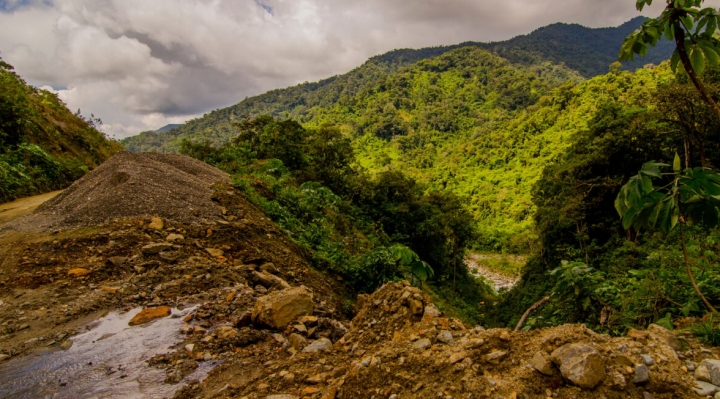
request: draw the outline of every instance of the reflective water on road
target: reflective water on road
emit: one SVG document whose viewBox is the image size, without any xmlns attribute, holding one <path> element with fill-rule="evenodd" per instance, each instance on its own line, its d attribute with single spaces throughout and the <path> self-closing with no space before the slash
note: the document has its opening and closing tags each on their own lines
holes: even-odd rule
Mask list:
<svg viewBox="0 0 720 399">
<path fill-rule="evenodd" d="M 165 371 L 148 366 L 146 361 L 155 355 L 170 352 L 169 347 L 181 341 L 179 329 L 183 324 L 181 316 L 193 310 L 179 311 L 173 308 L 173 317 L 167 317 L 142 326 L 128 327 L 128 321 L 142 309 L 137 309 L 123 314 L 112 312 L 105 317 L 88 325 L 89 331 L 71 338 L 73 345 L 67 350 L 27 356 L 0 365 L 0 398 L 170 398 L 184 384 L 164 385 Z M 202 379 L 211 367 L 202 366 L 188 378 Z"/>
</svg>

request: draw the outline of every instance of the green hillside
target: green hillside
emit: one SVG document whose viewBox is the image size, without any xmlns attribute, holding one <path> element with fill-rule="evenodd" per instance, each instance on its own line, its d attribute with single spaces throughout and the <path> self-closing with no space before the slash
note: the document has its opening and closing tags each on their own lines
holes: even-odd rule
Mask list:
<svg viewBox="0 0 720 399">
<path fill-rule="evenodd" d="M 233 106 L 213 111 L 201 118 L 192 120 L 177 128 L 161 133 L 150 131 L 122 140 L 123 145 L 130 151 L 176 152 L 182 138 L 203 138 L 219 144 L 228 140 L 236 134 L 230 123 L 246 116 L 269 115 L 276 117 L 289 117 L 302 122 L 308 121 L 308 115 L 314 107 L 326 108 L 344 100 L 350 99 L 367 88 L 374 86 L 389 75 L 417 62 L 465 47 L 484 48 L 494 52 L 516 64 L 528 66 L 537 65 L 549 61 L 557 65 L 565 65 L 587 78 L 606 73 L 610 64 L 617 60 L 617 53 L 624 38 L 644 21 L 645 17 L 638 17 L 618 27 L 593 29 L 574 24 L 554 24 L 507 41 L 490 43 L 468 42 L 450 46 L 442 46 L 420 49 L 400 49 L 373 57 L 361 66 L 345 74 L 312 83 L 307 83 L 283 89 L 273 90 L 258 96 L 248 98 Z M 657 48 L 652 48 L 643 60 L 626 64 L 626 69 L 634 70 L 646 63 L 658 63 L 669 58 L 672 53 L 672 44 L 660 43 Z"/>
<path fill-rule="evenodd" d="M 109 140 L 93 126 L 99 121 L 93 117 L 86 119 L 79 114 L 72 114 L 55 94 L 29 86 L 13 71 L 13 67 L 0 59 L 0 202 L 7 202 L 17 198 L 64 188 L 121 149 L 119 143 Z"/>
<path fill-rule="evenodd" d="M 563 69 L 548 65 L 531 69 L 514 66 L 481 50 L 465 48 L 418 64 L 385 80 L 376 89 L 364 92 L 346 103 L 314 111 L 308 125 L 331 123 L 357 135 L 354 146 L 360 165 L 371 171 L 395 170 L 404 172 L 428 185 L 431 190 L 449 191 L 466 199 L 481 232 L 480 244 L 485 247 L 528 251 L 535 242 L 532 230 L 534 209 L 530 192 L 545 166 L 553 162 L 565 151 L 573 135 L 585 129 L 595 110 L 610 99 L 631 108 L 647 100 L 659 83 L 673 79 L 667 67 L 642 69 L 634 73 L 617 71 L 578 83 L 570 82 L 554 89 L 556 83 L 568 77 Z"/>
</svg>

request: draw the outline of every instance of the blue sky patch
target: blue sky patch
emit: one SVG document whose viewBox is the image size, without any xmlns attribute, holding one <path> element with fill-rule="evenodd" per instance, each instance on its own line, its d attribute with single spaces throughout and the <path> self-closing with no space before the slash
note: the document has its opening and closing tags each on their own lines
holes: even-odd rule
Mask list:
<svg viewBox="0 0 720 399">
<path fill-rule="evenodd" d="M 5 13 L 13 12 L 19 9 L 39 5 L 52 6 L 52 0 L 0 0 L 0 12 L 7 12 Z"/>
<path fill-rule="evenodd" d="M 269 5 L 260 0 L 255 0 L 255 3 L 261 7 L 268 13 L 271 15 L 275 15 L 273 13 L 273 8 Z M 0 1 L 4 1 L 2 0 L 0 0 Z"/>
</svg>

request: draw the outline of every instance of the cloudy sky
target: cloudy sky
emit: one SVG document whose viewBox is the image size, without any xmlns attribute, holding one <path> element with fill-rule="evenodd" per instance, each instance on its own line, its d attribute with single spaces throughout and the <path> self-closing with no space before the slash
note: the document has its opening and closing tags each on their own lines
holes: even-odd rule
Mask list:
<svg viewBox="0 0 720 399">
<path fill-rule="evenodd" d="M 234 0 L 0 0 L 0 56 L 32 85 L 54 89 L 73 111 L 79 108 L 86 117 L 92 113 L 103 119 L 105 132 L 119 138 L 158 128 L 169 123 L 178 123 L 271 89 L 317 80 L 349 71 L 374 55 L 398 48 L 414 48 L 463 42 L 504 40 L 554 22 L 578 23 L 592 27 L 616 26 L 638 15 L 633 0 Z M 645 13 L 657 16 L 664 1 L 656 0 L 657 4 Z M 720 0 L 706 0 L 706 6 L 720 6 Z"/>
</svg>

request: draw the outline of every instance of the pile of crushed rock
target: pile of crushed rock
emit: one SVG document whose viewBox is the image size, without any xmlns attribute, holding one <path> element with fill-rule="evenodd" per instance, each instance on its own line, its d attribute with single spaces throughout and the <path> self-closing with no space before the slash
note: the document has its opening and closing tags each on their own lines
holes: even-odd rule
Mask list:
<svg viewBox="0 0 720 399">
<path fill-rule="evenodd" d="M 97 168 L 80 179 L 59 195 L 38 208 L 35 213 L 47 216 L 54 220 L 55 226 L 87 226 L 100 224 L 112 219 L 153 215 L 177 221 L 194 221 L 221 217 L 222 213 L 221 206 L 212 200 L 212 184 L 229 182 L 229 176 L 220 170 L 195 159 L 183 155 L 169 154 L 120 152 Z"/>
<path fill-rule="evenodd" d="M 628 398 L 647 399 L 712 397 L 720 388 L 720 362 L 717 350 L 704 347 L 690 335 L 676 333 L 652 324 L 647 331 L 631 330 L 627 337 L 612 337 L 596 333 L 582 325 L 569 325 L 527 332 L 466 326 L 459 320 L 446 317 L 420 289 L 404 282 L 387 284 L 371 295 L 362 295 L 358 300 L 359 312 L 350 323 L 318 317 L 311 306 L 302 306 L 302 296 L 312 297 L 302 289 L 286 288 L 264 297 L 258 297 L 252 314 L 220 327 L 200 326 L 190 319 L 183 330 L 189 335 L 186 344 L 167 358 L 169 374 L 178 372 L 173 365 L 197 359 L 222 359 L 225 363 L 200 384 L 192 384 L 182 389 L 176 398 L 215 397 L 235 397 L 251 399 L 440 398 L 540 398 L 611 399 Z M 254 342 L 230 342 L 228 337 L 252 337 Z"/>
</svg>

